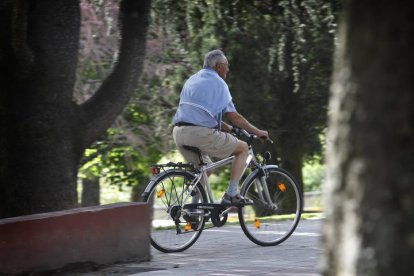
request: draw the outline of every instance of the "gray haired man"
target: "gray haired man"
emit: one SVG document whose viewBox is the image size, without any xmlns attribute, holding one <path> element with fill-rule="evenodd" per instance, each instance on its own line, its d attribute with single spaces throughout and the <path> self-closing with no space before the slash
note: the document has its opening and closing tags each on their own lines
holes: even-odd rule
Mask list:
<svg viewBox="0 0 414 276">
<path fill-rule="evenodd" d="M 228 87 L 225 81 L 229 68 L 229 64 L 227 58 L 221 50 L 214 50 L 209 52 L 205 55 L 203 68 L 187 80 L 184 85 L 181 92 L 179 105 L 173 120 L 175 126 L 173 132 L 173 137 L 178 149 L 187 161 L 197 164 L 198 157 L 197 154 L 184 148 L 185 145 L 199 148 L 202 153 L 202 158 L 205 163 L 211 163 L 210 156 L 222 159 L 234 155 L 235 157 L 231 169 L 231 175 L 228 188 L 222 199 L 222 203 L 226 204 L 241 203 L 246 203 L 246 200 L 238 193 L 238 184 L 245 167 L 248 151 L 248 145 L 243 141 L 239 140 L 230 134 L 233 127 L 222 121 L 223 114 L 236 127 L 242 128 L 255 135 L 264 139 L 268 139 L 268 132 L 264 130 L 260 130 L 250 123 L 240 114 L 236 110 Z"/>
</svg>

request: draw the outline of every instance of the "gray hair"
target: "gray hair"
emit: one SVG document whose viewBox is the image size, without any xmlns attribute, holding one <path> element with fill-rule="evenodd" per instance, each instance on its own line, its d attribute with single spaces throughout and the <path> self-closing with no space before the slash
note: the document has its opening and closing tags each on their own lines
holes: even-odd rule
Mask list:
<svg viewBox="0 0 414 276">
<path fill-rule="evenodd" d="M 225 62 L 226 58 L 222 50 L 217 49 L 209 52 L 205 54 L 203 68 L 210 67 L 210 68 L 214 68 L 217 64 L 221 62 Z"/>
</svg>

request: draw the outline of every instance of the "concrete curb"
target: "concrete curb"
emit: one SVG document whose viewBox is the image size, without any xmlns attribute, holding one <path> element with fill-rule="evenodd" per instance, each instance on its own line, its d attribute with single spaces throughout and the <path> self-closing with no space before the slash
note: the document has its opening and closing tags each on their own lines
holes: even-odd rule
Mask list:
<svg viewBox="0 0 414 276">
<path fill-rule="evenodd" d="M 135 259 L 141 261 L 146 261 L 150 259 L 150 247 L 149 238 L 150 224 L 147 203 L 117 203 L 106 205 L 81 208 L 70 210 L 10 218 L 0 220 L 0 273 L 15 273 L 39 271 L 58 269 L 70 264 L 85 263 L 108 264 L 129 259 Z"/>
</svg>

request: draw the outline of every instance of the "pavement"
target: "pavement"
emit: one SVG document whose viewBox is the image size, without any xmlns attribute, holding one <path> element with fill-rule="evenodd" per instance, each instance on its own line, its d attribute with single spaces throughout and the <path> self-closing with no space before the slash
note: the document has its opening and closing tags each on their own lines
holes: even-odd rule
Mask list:
<svg viewBox="0 0 414 276">
<path fill-rule="evenodd" d="M 176 253 L 162 253 L 152 247 L 151 252 L 152 258 L 150 262 L 128 262 L 112 265 L 95 271 L 83 272 L 69 272 L 58 275 L 73 276 L 87 276 L 110 275 L 134 276 L 178 275 L 182 276 L 191 275 L 214 275 L 218 276 L 247 275 L 308 276 L 320 275 L 318 268 L 322 251 L 320 243 L 323 219 L 309 219 L 301 221 L 292 236 L 283 243 L 276 246 L 266 247 L 259 246 L 253 243 L 246 237 L 238 224 L 204 230 L 200 237 L 195 244 L 184 252 Z"/>
</svg>

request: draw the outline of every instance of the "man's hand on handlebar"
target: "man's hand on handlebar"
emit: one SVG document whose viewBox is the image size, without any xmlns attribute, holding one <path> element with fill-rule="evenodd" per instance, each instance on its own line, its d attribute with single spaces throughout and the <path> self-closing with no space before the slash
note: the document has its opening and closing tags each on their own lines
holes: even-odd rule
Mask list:
<svg viewBox="0 0 414 276">
<path fill-rule="evenodd" d="M 272 142 L 269 137 L 268 131 L 260 130 L 255 134 L 262 142 L 269 141 L 271 141 Z"/>
<path fill-rule="evenodd" d="M 253 134 L 263 142 L 268 142 L 273 143 L 273 141 L 269 138 L 268 131 L 259 130 L 256 134 Z M 238 136 L 245 135 L 243 136 L 249 137 L 252 135 L 245 130 L 240 128 L 234 127 L 232 129 L 232 133 Z"/>
</svg>

